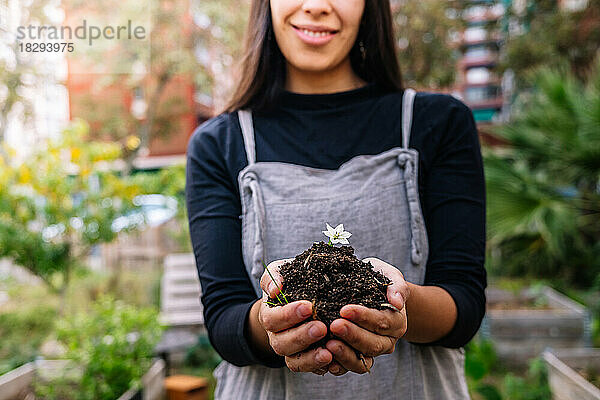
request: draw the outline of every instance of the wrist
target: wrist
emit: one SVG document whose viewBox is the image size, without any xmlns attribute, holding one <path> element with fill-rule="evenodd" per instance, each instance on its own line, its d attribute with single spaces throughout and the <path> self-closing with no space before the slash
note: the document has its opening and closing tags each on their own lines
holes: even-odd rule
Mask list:
<svg viewBox="0 0 600 400">
<path fill-rule="evenodd" d="M 447 291 L 440 287 L 436 286 L 426 286 L 413 284 L 407 282 L 410 288 L 410 295 L 406 302 L 407 324 L 407 330 L 403 337 L 406 340 L 417 343 L 428 343 L 433 342 L 441 338 L 451 331 L 457 319 L 457 308 L 453 298 Z"/>
<path fill-rule="evenodd" d="M 263 299 L 258 299 L 251 307 L 250 311 L 248 314 L 247 327 L 248 341 L 252 351 L 256 355 L 260 358 L 271 358 L 277 356 L 270 345 L 267 333 L 262 326 L 259 319 L 260 308 L 262 305 Z"/>
</svg>

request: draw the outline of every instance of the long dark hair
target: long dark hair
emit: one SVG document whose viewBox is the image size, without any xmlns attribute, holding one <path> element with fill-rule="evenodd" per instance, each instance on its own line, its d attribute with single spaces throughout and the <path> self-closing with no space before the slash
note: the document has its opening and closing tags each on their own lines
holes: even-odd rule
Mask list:
<svg viewBox="0 0 600 400">
<path fill-rule="evenodd" d="M 252 0 L 249 21 L 245 39 L 244 53 L 240 65 L 240 78 L 232 97 L 222 112 L 232 112 L 239 109 L 250 109 L 255 112 L 267 112 L 277 103 L 277 99 L 284 87 L 286 76 L 286 64 L 285 59 L 278 46 L 274 36 L 269 0 Z M 355 43 L 350 52 L 350 59 L 353 70 L 360 78 L 369 83 L 375 82 L 383 88 L 392 91 L 400 91 L 403 87 L 396 51 L 389 0 L 366 0 L 360 27 Z M 361 40 L 365 51 L 364 61 L 359 46 Z"/>
</svg>

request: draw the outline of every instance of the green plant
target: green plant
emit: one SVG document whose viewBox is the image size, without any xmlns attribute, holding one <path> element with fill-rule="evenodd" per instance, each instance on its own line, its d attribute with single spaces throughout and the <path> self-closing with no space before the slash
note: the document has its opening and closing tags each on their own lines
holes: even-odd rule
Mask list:
<svg viewBox="0 0 600 400">
<path fill-rule="evenodd" d="M 502 379 L 497 379 L 505 372 L 498 360 L 492 341 L 477 339 L 472 341 L 466 346 L 465 363 L 465 372 L 470 392 L 476 393 L 478 397 L 487 400 L 549 400 L 551 397 L 545 365 L 541 358 L 530 359 L 528 371 L 520 377 L 511 372 L 507 373 Z"/>
<path fill-rule="evenodd" d="M 41 383 L 36 389 L 37 395 L 44 394 L 48 399 L 49 393 L 62 393 L 60 399 L 95 400 L 113 400 L 132 387 L 139 387 L 141 377 L 149 368 L 154 347 L 160 338 L 162 330 L 157 321 L 157 311 L 152 308 L 136 308 L 103 295 L 88 312 L 75 314 L 58 322 L 58 339 L 68 347 L 67 357 L 73 360 L 82 370 L 82 375 L 76 388 L 68 382 L 57 382 Z M 49 390 L 48 385 L 52 386 L 53 390 Z M 68 397 L 65 392 L 71 393 Z"/>
<path fill-rule="evenodd" d="M 0 313 L 0 375 L 9 371 L 25 363 L 33 360 L 39 353 L 38 349 L 48 335 L 54 328 L 56 314 L 56 309 L 50 306 L 44 305 L 35 305 L 33 306 L 25 305 L 18 310 Z"/>
<path fill-rule="evenodd" d="M 530 361 L 529 368 L 525 377 L 518 377 L 511 373 L 505 376 L 503 384 L 504 393 L 507 399 L 516 400 L 549 400 L 551 397 L 551 392 L 548 383 L 547 372 L 544 361 L 540 357 Z"/>
<path fill-rule="evenodd" d="M 600 214 L 600 194 L 598 190 L 600 171 L 600 59 L 598 59 L 588 82 L 585 86 L 570 74 L 561 70 L 540 70 L 535 76 L 536 91 L 512 122 L 498 128 L 494 132 L 508 145 L 484 151 L 488 205 L 489 265 L 491 271 L 508 275 L 521 275 L 559 279 L 589 287 L 600 272 L 600 226 L 597 222 Z"/>
<path fill-rule="evenodd" d="M 121 178 L 116 172 L 107 170 L 106 166 L 118 159 L 121 154 L 118 146 L 112 143 L 87 141 L 89 127 L 83 120 L 73 122 L 58 138 L 50 140 L 22 161 L 6 162 L 0 155 L 0 213 L 0 257 L 7 257 L 39 277 L 53 290 L 62 293 L 66 289 L 74 267 L 86 257 L 94 245 L 112 241 L 118 233 L 112 224 L 116 219 L 134 208 L 132 201 L 135 196 L 144 193 L 144 188 L 129 180 Z M 128 226 L 129 231 L 140 226 Z"/>
<path fill-rule="evenodd" d="M 266 303 L 274 306 L 287 304 L 289 303 L 282 289 L 273 276 L 267 265 L 266 265 L 263 260 L 263 265 L 265 269 L 269 275 L 272 281 L 276 286 L 279 291 L 280 292 L 276 295 L 277 301 L 278 299 L 279 304 L 274 303 L 272 302 L 266 301 Z"/>
<path fill-rule="evenodd" d="M 468 379 L 469 390 L 478 394 L 487 400 L 503 400 L 500 391 L 495 386 L 485 381 L 485 379 L 495 368 L 497 361 L 496 353 L 492 343 L 487 340 L 478 339 L 470 342 L 465 349 L 465 373 Z"/>
<path fill-rule="evenodd" d="M 515 72 L 518 90 L 523 86 L 531 87 L 526 78 L 529 73 L 542 66 L 553 67 L 564 65 L 574 72 L 578 79 L 583 80 L 598 53 L 600 46 L 600 20 L 598 16 L 600 9 L 600 0 L 588 0 L 586 6 L 583 10 L 566 12 L 560 8 L 560 2 L 543 0 L 528 0 L 522 13 L 516 13 L 515 8 L 508 6 L 503 22 L 507 31 L 506 39 L 503 50 L 504 55 L 501 60 L 501 71 L 510 68 Z M 514 25 L 518 21 L 524 30 L 509 28 L 509 25 Z"/>
<path fill-rule="evenodd" d="M 185 358 L 185 365 L 189 367 L 194 367 L 212 370 L 221 362 L 221 358 L 211 345 L 206 335 L 200 335 L 196 344 L 187 351 Z"/>
</svg>

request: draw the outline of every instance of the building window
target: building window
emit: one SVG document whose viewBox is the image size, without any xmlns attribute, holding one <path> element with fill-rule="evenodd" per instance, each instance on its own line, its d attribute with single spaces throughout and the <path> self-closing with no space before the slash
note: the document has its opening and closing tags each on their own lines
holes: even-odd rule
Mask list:
<svg viewBox="0 0 600 400">
<path fill-rule="evenodd" d="M 470 87 L 465 90 L 465 100 L 470 103 L 475 103 L 493 99 L 497 98 L 501 95 L 501 91 L 499 86 L 484 86 L 482 87 Z"/>
<path fill-rule="evenodd" d="M 490 57 L 494 54 L 493 53 L 488 46 L 484 45 L 474 45 L 476 46 L 471 46 L 467 48 L 464 54 L 464 57 L 468 59 L 476 59 Z"/>
<path fill-rule="evenodd" d="M 467 70 L 466 75 L 466 79 L 467 83 L 472 84 L 481 84 L 488 83 L 492 79 L 492 75 L 489 69 L 485 67 L 479 67 L 477 68 L 472 68 Z"/>
</svg>

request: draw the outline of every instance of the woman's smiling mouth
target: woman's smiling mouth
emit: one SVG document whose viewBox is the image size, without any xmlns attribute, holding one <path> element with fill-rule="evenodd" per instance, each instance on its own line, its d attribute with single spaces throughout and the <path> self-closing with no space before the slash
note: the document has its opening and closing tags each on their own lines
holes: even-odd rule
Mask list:
<svg viewBox="0 0 600 400">
<path fill-rule="evenodd" d="M 329 42 L 338 32 L 338 30 L 331 29 L 327 27 L 322 26 L 308 25 L 292 25 L 299 38 L 305 43 L 311 45 L 323 45 Z"/>
</svg>

